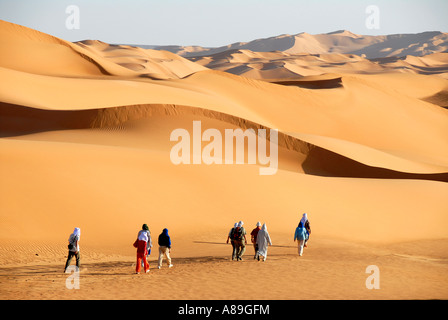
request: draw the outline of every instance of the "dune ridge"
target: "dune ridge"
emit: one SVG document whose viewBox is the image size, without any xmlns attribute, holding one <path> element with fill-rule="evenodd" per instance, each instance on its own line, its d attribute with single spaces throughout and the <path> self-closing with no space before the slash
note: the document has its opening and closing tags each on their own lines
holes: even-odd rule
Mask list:
<svg viewBox="0 0 448 320">
<path fill-rule="evenodd" d="M 420 140 L 425 136 L 434 136 L 433 143 L 445 144 L 439 133 L 445 132 L 444 121 L 447 115 L 445 110 L 409 96 L 401 94 L 369 79 L 345 76 L 344 90 L 327 91 L 323 92 L 282 86 L 277 86 L 267 83 L 233 76 L 215 71 L 203 71 L 187 77 L 181 82 L 163 82 L 139 79 L 128 86 L 122 86 L 124 79 L 76 79 L 60 78 L 56 81 L 52 78 L 18 73 L 3 67 L 0 71 L 9 77 L 8 84 L 2 88 L 4 102 L 40 108 L 65 110 L 84 109 L 122 105 L 136 105 L 146 101 L 155 104 L 170 104 L 205 107 L 208 109 L 234 115 L 263 125 L 270 128 L 276 128 L 283 132 L 298 132 L 315 135 L 327 136 L 369 146 L 378 149 L 402 149 L 406 145 L 416 150 L 430 145 L 423 143 L 419 145 L 409 141 L 409 134 L 413 133 L 412 127 L 426 127 L 416 138 Z M 373 139 L 371 133 L 355 136 L 347 133 L 361 128 L 355 123 L 344 120 L 343 109 L 348 109 L 360 116 L 366 126 L 360 130 L 377 131 L 372 116 L 392 124 L 401 117 L 400 113 L 414 110 L 416 116 L 404 123 L 403 131 L 397 133 L 394 127 L 384 127 L 380 134 L 386 136 L 389 130 L 397 136 L 392 140 Z M 442 155 L 447 152 L 442 148 L 429 148 L 424 154 L 435 154 L 431 163 L 446 166 L 446 158 Z M 418 87 L 425 95 L 431 92 L 437 92 L 437 86 L 443 88 L 446 84 L 445 79 L 436 79 L 426 87 Z M 280 105 L 284 113 L 297 116 L 294 123 L 291 118 L 280 117 L 271 111 Z M 388 103 L 394 101 L 397 114 L 391 114 L 380 103 Z M 52 94 L 42 97 L 42 92 L 55 89 L 63 95 L 63 100 Z M 27 86 L 28 95 L 19 97 L 16 93 L 17 89 Z M 344 106 L 339 102 L 348 99 L 359 99 L 358 103 Z M 363 95 L 356 98 L 357 87 L 363 88 Z M 280 97 L 269 95 L 272 91 L 285 93 Z M 321 102 L 331 97 L 326 108 L 322 108 Z M 233 98 L 229 100 L 227 92 L 231 87 L 233 91 Z M 334 117 L 345 122 L 336 123 L 328 121 Z M 334 102 L 337 113 L 329 105 Z M 24 77 L 28 79 L 25 84 L 20 84 Z M 339 130 L 342 123 L 345 127 L 344 131 Z M 420 121 L 421 117 L 426 118 L 428 122 Z M 296 108 L 297 103 L 305 108 Z M 298 89 L 302 95 L 296 95 Z M 218 101 L 216 95 L 222 96 Z M 367 113 L 361 116 L 364 109 Z M 371 113 L 372 109 L 379 114 Z M 115 86 L 116 91 L 110 91 Z M 202 84 L 197 86 L 198 80 Z M 301 128 L 297 130 L 299 124 Z"/>
<path fill-rule="evenodd" d="M 187 60 L 171 53 L 152 50 L 146 50 L 135 47 L 112 45 L 106 44 L 100 41 L 86 41 L 74 43 L 22 26 L 0 20 L 1 31 L 1 37 L 4 45 L 0 53 L 2 61 L 2 66 L 16 70 L 39 74 L 78 77 L 94 77 L 103 75 L 132 77 L 141 76 L 158 79 L 178 78 L 206 68 L 191 63 Z M 26 53 L 21 50 L 16 50 L 21 46 L 25 46 L 34 52 L 34 58 L 31 62 Z M 48 54 L 53 55 L 53 51 L 58 53 L 48 60 Z M 46 68 L 39 67 L 39 61 L 44 64 Z M 148 68 L 158 68 L 150 72 L 146 72 Z M 114 58 L 122 59 L 116 63 Z"/>
<path fill-rule="evenodd" d="M 293 54 L 315 54 L 336 53 L 362 55 L 368 58 L 376 58 L 411 55 L 418 56 L 447 51 L 448 47 L 447 41 L 448 34 L 443 32 L 435 31 L 424 32 L 415 34 L 404 34 L 382 35 L 375 36 L 355 34 L 347 30 L 340 30 L 332 32 L 312 35 L 306 32 L 299 33 L 294 35 L 285 34 L 246 42 L 239 42 L 216 48 L 206 48 L 198 46 L 145 46 L 154 49 L 168 50 L 172 52 L 186 57 L 212 55 L 218 53 L 230 50 L 237 50 L 246 49 L 258 52 L 280 51 Z"/>
<path fill-rule="evenodd" d="M 75 111 L 50 111 L 0 104 L 0 113 L 2 117 L 0 136 L 11 136 L 57 130 L 107 128 L 119 127 L 130 121 L 145 119 L 157 115 L 175 116 L 192 115 L 213 119 L 225 122 L 245 130 L 252 129 L 256 132 L 260 129 L 267 129 L 267 139 L 270 140 L 270 128 L 235 116 L 205 109 L 174 105 L 137 105 Z M 305 135 L 299 135 L 302 139 L 279 132 L 278 137 L 278 146 L 307 156 L 306 163 L 306 173 L 312 174 L 351 177 L 405 179 L 425 179 L 448 182 L 448 175 L 443 167 L 425 172 L 400 171 L 381 166 L 373 167 L 318 146 L 319 145 L 306 142 L 311 138 Z M 37 119 L 43 119 L 39 127 L 36 123 Z M 398 165 L 394 168 L 403 168 L 404 159 L 402 159 L 401 167 Z M 378 151 L 372 149 L 373 154 Z"/>
<path fill-rule="evenodd" d="M 317 76 L 324 76 L 330 73 L 361 74 L 402 73 L 437 75 L 446 79 L 448 75 L 447 63 L 448 53 L 444 52 L 430 54 L 419 57 L 408 55 L 400 57 L 395 56 L 369 59 L 361 55 L 338 53 L 321 53 L 317 54 L 291 53 L 281 51 L 269 52 L 256 52 L 245 49 L 238 50 L 231 50 L 209 55 L 189 58 L 190 60 L 210 69 L 219 70 L 246 77 L 257 79 L 268 80 L 272 78 L 290 79 Z"/>
</svg>

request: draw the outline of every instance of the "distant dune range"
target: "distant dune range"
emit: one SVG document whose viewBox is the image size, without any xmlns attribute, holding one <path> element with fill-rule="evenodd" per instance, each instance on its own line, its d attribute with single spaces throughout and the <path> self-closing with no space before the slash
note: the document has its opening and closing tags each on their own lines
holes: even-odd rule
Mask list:
<svg viewBox="0 0 448 320">
<path fill-rule="evenodd" d="M 344 72 L 355 73 L 371 73 L 395 70 L 396 71 L 425 74 L 444 73 L 448 71 L 446 67 L 447 60 L 446 55 L 437 55 L 448 51 L 448 34 L 440 32 L 426 32 L 415 34 L 403 34 L 372 36 L 355 34 L 345 30 L 341 30 L 324 34 L 311 35 L 305 32 L 294 35 L 283 35 L 254 40 L 249 42 L 240 42 L 214 48 L 209 48 L 198 46 L 152 46 L 144 45 L 140 47 L 171 51 L 207 67 L 253 78 L 263 79 L 277 77 L 286 78 L 330 73 L 343 68 Z"/>
<path fill-rule="evenodd" d="M 324 34 L 318 34 L 312 35 L 305 32 L 294 35 L 287 34 L 245 42 L 239 42 L 224 46 L 214 48 L 210 48 L 198 46 L 180 46 L 176 45 L 168 46 L 155 46 L 143 45 L 142 47 L 169 51 L 185 57 L 198 56 L 207 56 L 231 50 L 247 50 L 257 52 L 270 52 L 279 51 L 290 54 L 323 54 L 332 53 L 362 55 L 369 59 L 376 58 L 393 57 L 397 57 L 409 55 L 416 56 L 421 56 L 440 52 L 444 52 L 448 50 L 448 34 L 437 31 L 414 34 L 402 34 L 371 36 L 367 35 L 358 35 L 346 30 L 340 30 Z"/>
<path fill-rule="evenodd" d="M 65 253 L 65 241 L 75 224 L 83 229 L 83 242 L 92 258 L 100 250 L 134 256 L 132 242 L 142 223 L 147 222 L 156 235 L 165 226 L 179 239 L 186 239 L 176 253 L 178 257 L 193 255 L 188 246 L 192 240 L 223 241 L 234 222 L 244 219 L 249 230 L 256 221 L 266 221 L 278 244 L 287 247 L 301 212 L 308 212 L 315 229 L 314 237 L 379 244 L 406 241 L 420 242 L 448 238 L 448 112 L 447 108 L 448 69 L 447 34 L 434 32 L 420 34 L 370 37 L 355 35 L 346 31 L 323 35 L 298 34 L 228 46 L 226 50 L 177 47 L 172 52 L 89 40 L 73 43 L 22 26 L 0 21 L 0 156 L 2 181 L 0 185 L 0 265 L 14 265 L 35 257 L 33 251 L 21 245 L 25 240 L 44 250 L 39 254 L 55 262 Z M 203 128 L 215 128 L 223 133 L 226 128 L 279 129 L 279 170 L 274 176 L 259 176 L 258 165 L 174 165 L 170 160 L 170 133 L 177 128 L 185 128 L 192 134 L 193 120 L 200 120 Z M 13 255 L 15 243 L 25 249 L 22 256 Z M 439 245 L 442 252 L 446 243 L 442 240 Z M 114 234 L 113 244 L 109 238 L 110 232 Z M 201 256 L 201 248 L 193 253 Z"/>
</svg>

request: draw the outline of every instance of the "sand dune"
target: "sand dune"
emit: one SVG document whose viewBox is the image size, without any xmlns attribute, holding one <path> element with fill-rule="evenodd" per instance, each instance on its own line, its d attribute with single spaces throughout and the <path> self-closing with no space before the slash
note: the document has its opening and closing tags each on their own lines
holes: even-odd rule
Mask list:
<svg viewBox="0 0 448 320">
<path fill-rule="evenodd" d="M 445 52 L 448 48 L 448 34 L 436 31 L 432 32 L 425 32 L 414 34 L 401 34 L 372 36 L 368 35 L 358 35 L 346 30 L 339 30 L 333 32 L 313 35 L 305 32 L 293 35 L 285 34 L 268 38 L 258 39 L 248 42 L 240 42 L 216 48 L 206 48 L 198 46 L 149 46 L 154 49 L 168 50 L 172 52 L 186 57 L 201 56 L 207 56 L 230 50 L 249 50 L 257 52 L 263 52 L 280 51 L 291 54 L 317 54 L 336 53 L 362 55 L 368 58 L 377 58 L 403 56 L 409 55 L 420 56 L 441 52 Z"/>
<path fill-rule="evenodd" d="M 73 43 L 24 27 L 0 20 L 1 30 L 2 48 L 0 55 L 2 66 L 11 69 L 35 74 L 70 77 L 80 76 L 85 77 L 92 77 L 104 75 L 127 76 L 136 77 L 140 76 L 160 79 L 184 77 L 197 71 L 206 69 L 172 53 L 153 50 L 147 50 L 135 47 L 111 45 L 98 41 L 86 41 Z M 29 52 L 34 52 L 31 59 Z"/>
<path fill-rule="evenodd" d="M 337 53 L 327 54 L 291 54 L 279 51 L 271 52 L 255 52 L 248 50 L 231 50 L 208 56 L 192 57 L 188 59 L 209 68 L 222 71 L 250 78 L 266 80 L 273 79 L 290 79 L 321 75 L 324 76 L 330 73 L 359 74 L 400 73 L 405 73 L 431 75 L 437 75 L 444 78 L 448 78 L 448 70 L 446 62 L 448 53 L 437 53 L 419 57 L 411 56 L 368 59 L 357 55 Z"/>
<path fill-rule="evenodd" d="M 232 115 L 271 128 L 275 128 L 293 137 L 302 134 L 300 139 L 305 141 L 316 135 L 324 137 L 306 142 L 317 144 L 326 137 L 330 137 L 351 142 L 354 149 L 358 144 L 394 155 L 404 154 L 408 159 L 428 165 L 447 167 L 445 141 L 441 134 L 445 132 L 446 110 L 411 97 L 398 95 L 390 91 L 376 89 L 377 83 L 364 83 L 360 78 L 352 79 L 347 77 L 347 85 L 362 88 L 364 93 L 356 98 L 356 90 L 344 90 L 332 92 L 316 92 L 294 87 L 279 86 L 261 82 L 257 83 L 223 74 L 208 71 L 204 74 L 196 74 L 184 80 L 181 87 L 141 81 L 133 82 L 133 86 L 123 86 L 124 80 L 96 80 L 69 78 L 51 78 L 28 74 L 21 74 L 8 69 L 1 69 L 2 74 L 9 77 L 9 84 L 1 88 L 5 102 L 19 101 L 21 105 L 28 105 L 35 108 L 45 104 L 45 109 L 56 110 L 90 109 L 94 106 L 113 107 L 116 103 L 120 105 L 132 105 L 144 102 L 192 106 L 197 105 L 206 106 L 210 110 Z M 406 171 L 406 167 L 394 166 L 372 162 L 372 157 L 363 157 L 361 152 L 356 160 L 371 165 Z M 331 151 L 343 153 L 346 144 L 334 143 L 331 147 Z M 401 123 L 402 112 L 415 112 L 409 121 Z M 391 115 L 385 102 L 393 101 L 396 113 Z M 347 96 L 352 100 L 360 102 L 355 106 L 342 104 Z M 357 122 L 345 118 L 345 110 L 351 110 Z M 191 90 L 182 95 L 178 93 L 186 91 L 187 87 L 201 88 L 204 92 L 200 93 Z M 16 91 L 25 89 L 29 94 L 25 97 L 17 98 Z M 330 100 L 325 109 L 320 106 L 322 100 Z M 118 123 L 129 119 L 129 115 L 124 113 Z M 379 121 L 384 126 L 382 132 L 376 132 Z M 279 93 L 283 92 L 280 97 L 271 95 L 269 89 Z M 362 135 L 354 136 L 353 131 L 360 132 L 358 127 L 362 127 Z M 292 95 L 293 92 L 302 91 L 304 95 Z M 23 79 L 28 79 L 24 85 L 18 86 Z M 278 107 L 281 111 L 289 117 L 280 116 Z M 425 128 L 416 134 L 415 128 Z M 40 98 L 47 89 L 49 94 Z M 73 97 L 73 99 L 60 99 L 60 97 Z M 395 135 L 395 139 L 387 139 L 390 135 Z M 436 172 L 444 171 L 440 168 L 436 168 Z M 221 95 L 221 99 L 216 99 L 216 95 Z M 335 108 L 339 108 L 339 112 L 335 114 Z M 231 91 L 233 100 L 229 101 Z M 305 108 L 296 108 L 300 104 Z M 2 120 L 9 122 L 6 117 Z M 422 122 L 423 117 L 428 121 Z M 113 87 L 117 89 L 110 92 Z"/>
<path fill-rule="evenodd" d="M 107 44 L 99 41 L 72 43 L 20 26 L 1 21 L 0 85 L 0 276 L 0 294 L 3 299 L 397 299 L 446 299 L 448 159 L 448 110 L 442 107 L 448 80 L 428 72 L 390 72 L 396 63 L 390 60 L 387 68 L 359 56 L 343 54 L 295 55 L 283 52 L 228 51 L 193 62 L 170 52 Z M 169 135 L 179 127 L 194 135 L 193 121 L 200 121 L 202 130 L 216 129 L 223 137 L 226 129 L 278 129 L 278 169 L 275 175 L 262 176 L 258 170 L 266 164 L 174 164 L 169 157 L 174 144 Z M 157 246 L 150 257 L 151 274 L 136 276 L 134 272 L 135 249 L 131 246 L 143 222 L 148 224 L 154 238 L 166 227 L 172 236 L 174 268 L 155 269 Z M 230 262 L 230 245 L 224 244 L 230 227 L 241 219 L 249 233 L 258 220 L 267 223 L 274 245 L 265 264 L 252 261 L 253 249 L 249 244 L 244 262 Z M 76 225 L 82 229 L 83 268 L 81 290 L 66 290 L 62 267 L 65 262 L 67 237 Z M 307 211 L 314 230 L 304 256 L 299 258 L 292 234 L 302 213 Z M 416 58 L 406 57 L 406 62 L 426 71 L 432 68 L 446 69 L 445 53 Z M 382 290 L 366 290 L 366 266 L 376 264 L 382 272 Z M 243 274 L 241 295 L 228 295 L 229 285 L 237 274 Z M 249 284 L 263 276 L 265 291 L 253 292 Z M 236 64 L 255 75 L 251 77 L 229 72 Z M 322 64 L 337 64 L 346 59 L 354 66 L 329 67 L 324 74 Z M 151 289 L 143 298 L 136 292 L 142 286 Z M 306 286 L 296 280 L 300 271 L 306 276 Z M 246 145 L 244 151 L 247 159 L 252 153 Z M 358 63 L 363 72 L 351 72 Z M 344 31 L 339 37 L 356 37 Z"/>
<path fill-rule="evenodd" d="M 205 68 L 193 63 L 186 59 L 167 51 L 153 50 L 127 46 L 112 45 L 98 41 L 81 41 L 76 44 L 101 57 L 106 61 L 115 63 L 120 66 L 136 72 L 135 76 L 149 77 L 156 79 L 170 79 L 182 78 L 198 71 L 207 70 Z"/>
<path fill-rule="evenodd" d="M 255 79 L 290 78 L 318 75 L 330 73 L 345 73 L 366 74 L 388 72 L 395 72 L 425 74 L 436 74 L 447 79 L 448 71 L 446 64 L 448 53 L 447 34 L 439 32 L 427 32 L 416 34 L 402 34 L 382 36 L 369 36 L 357 35 L 345 30 L 341 30 L 329 33 L 313 35 L 306 33 L 302 33 L 295 35 L 283 35 L 215 48 L 163 46 L 151 48 L 167 50 L 185 57 L 205 67 Z"/>
</svg>

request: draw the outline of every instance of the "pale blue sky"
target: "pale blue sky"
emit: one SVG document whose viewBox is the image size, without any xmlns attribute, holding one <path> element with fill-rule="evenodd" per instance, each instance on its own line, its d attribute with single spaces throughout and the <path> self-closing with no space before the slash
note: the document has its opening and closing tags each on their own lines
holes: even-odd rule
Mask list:
<svg viewBox="0 0 448 320">
<path fill-rule="evenodd" d="M 319 1 L 289 0 L 151 0 L 0 0 L 0 19 L 19 24 L 71 41 L 90 39 L 97 39 L 110 43 L 160 45 L 187 45 L 218 46 L 284 34 L 294 34 L 305 32 L 312 34 L 325 33 L 345 29 L 358 34 L 370 35 L 405 33 L 416 33 L 426 31 L 439 31 L 448 32 L 448 0 L 323 0 Z M 64 23 L 68 16 L 65 9 L 70 5 L 77 5 L 80 11 L 80 30 L 69 30 Z M 365 22 L 368 16 L 365 10 L 368 5 L 377 5 L 380 13 L 380 26 L 379 30 L 367 28 Z"/>
</svg>

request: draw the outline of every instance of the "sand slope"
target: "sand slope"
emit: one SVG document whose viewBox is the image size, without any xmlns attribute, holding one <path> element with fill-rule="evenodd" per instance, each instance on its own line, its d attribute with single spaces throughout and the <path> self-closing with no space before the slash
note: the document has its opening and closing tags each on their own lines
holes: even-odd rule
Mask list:
<svg viewBox="0 0 448 320">
<path fill-rule="evenodd" d="M 446 298 L 448 160 L 448 110 L 427 100 L 447 90 L 448 80 L 435 75 L 394 73 L 368 74 L 339 73 L 312 77 L 291 83 L 251 79 L 217 70 L 211 70 L 173 54 L 93 41 L 74 44 L 7 22 L 1 22 L 2 58 L 0 62 L 0 176 L 0 274 L 2 278 L 0 292 L 3 299 L 177 299 L 355 299 Z M 259 175 L 261 164 L 205 165 L 174 165 L 170 159 L 170 132 L 183 127 L 193 136 L 193 121 L 201 121 L 202 129 L 214 128 L 224 135 L 226 129 L 279 129 L 278 171 L 274 176 Z M 152 289 L 157 282 L 159 290 L 142 297 L 137 293 L 143 279 L 132 274 L 136 250 L 131 246 L 143 222 L 148 224 L 155 239 L 165 226 L 172 236 L 175 268 L 155 270 L 156 247 L 151 257 L 151 271 L 144 285 Z M 252 261 L 253 247 L 248 246 L 245 262 L 239 263 L 229 261 L 231 247 L 225 244 L 228 231 L 238 220 L 243 220 L 249 233 L 257 221 L 266 222 L 274 244 L 266 263 Z M 83 266 L 82 290 L 67 290 L 62 269 L 65 259 L 67 238 L 76 225 L 82 229 Z M 312 240 L 303 257 L 298 258 L 293 232 L 303 211 L 308 213 L 313 227 Z M 375 292 L 365 288 L 366 266 L 376 263 L 382 271 L 382 289 Z M 236 274 L 244 274 L 241 295 L 228 295 L 228 285 Z M 252 292 L 249 285 L 259 276 L 265 279 L 265 291 Z M 306 286 L 298 286 L 297 272 L 308 274 Z M 36 52 L 36 58 L 28 59 L 13 52 Z M 406 282 L 411 273 L 415 281 L 411 284 Z M 236 58 L 244 60 L 248 52 Z"/>
</svg>

